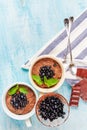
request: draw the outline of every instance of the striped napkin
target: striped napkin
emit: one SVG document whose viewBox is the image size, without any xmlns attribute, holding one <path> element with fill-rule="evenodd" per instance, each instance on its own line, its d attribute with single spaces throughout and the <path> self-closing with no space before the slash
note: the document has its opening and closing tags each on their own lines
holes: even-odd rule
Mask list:
<svg viewBox="0 0 87 130">
<path fill-rule="evenodd" d="M 73 25 L 71 29 L 71 46 L 73 58 L 74 61 L 72 62 L 76 62 L 76 61 L 81 64 L 82 63 L 86 64 L 86 68 L 87 66 L 87 11 L 86 9 L 83 13 L 74 20 Z M 55 56 L 59 58 L 63 58 L 66 53 L 67 47 L 66 49 L 67 45 L 67 34 L 65 29 L 64 29 L 52 39 L 39 51 L 38 52 L 33 58 L 34 58 L 41 55 L 50 54 Z M 22 67 L 22 68 L 27 69 L 29 69 L 30 61 L 29 59 Z M 69 59 L 69 54 L 67 55 L 68 57 Z"/>
</svg>

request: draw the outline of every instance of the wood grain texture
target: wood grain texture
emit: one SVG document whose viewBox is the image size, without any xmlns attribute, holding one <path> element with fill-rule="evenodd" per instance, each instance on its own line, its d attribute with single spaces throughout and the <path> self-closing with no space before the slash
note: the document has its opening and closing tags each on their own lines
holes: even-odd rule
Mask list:
<svg viewBox="0 0 87 130">
<path fill-rule="evenodd" d="M 77 17 L 87 6 L 87 0 L 24 0 L 24 5 L 22 5 L 21 0 L 0 0 L 0 105 L 1 101 L 2 93 L 6 87 L 7 87 L 11 84 L 18 81 L 22 81 L 28 83 L 30 83 L 28 77 L 28 72 L 21 69 L 21 65 L 28 59 L 34 55 L 41 47 L 64 27 L 63 23 L 63 19 L 66 17 L 72 16 Z M 76 109 L 72 108 L 70 114 L 70 116 L 66 123 L 61 126 L 57 128 L 49 128 L 52 130 L 85 130 L 87 129 L 87 125 L 86 121 L 87 117 L 87 106 L 84 102 L 80 101 L 80 106 Z M 0 106 L 0 130 L 29 130 L 27 129 L 34 130 L 42 130 L 46 129 L 48 130 L 50 129 L 46 127 L 41 124 L 37 119 L 35 115 L 32 117 L 33 127 L 29 128 L 27 128 L 24 122 L 25 121 L 17 121 L 10 118 L 5 114 L 3 110 L 1 104 Z M 63 86 L 57 91 L 66 97 L 68 101 L 70 96 L 71 88 L 65 83 L 64 82 Z"/>
</svg>

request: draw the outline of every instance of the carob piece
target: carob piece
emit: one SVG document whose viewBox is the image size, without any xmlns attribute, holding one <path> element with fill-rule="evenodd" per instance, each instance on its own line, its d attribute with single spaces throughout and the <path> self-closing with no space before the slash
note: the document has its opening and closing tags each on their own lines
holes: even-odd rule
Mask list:
<svg viewBox="0 0 87 130">
<path fill-rule="evenodd" d="M 87 102 L 87 79 L 84 79 L 82 80 L 74 86 L 72 88 L 71 96 L 69 105 L 72 106 L 78 106 L 80 97 L 86 102 Z"/>
<path fill-rule="evenodd" d="M 87 78 L 87 69 L 79 68 L 77 70 L 76 76 L 78 76 L 82 78 Z"/>
<path fill-rule="evenodd" d="M 74 85 L 76 86 L 73 86 L 71 94 L 71 96 L 69 104 L 71 106 L 76 106 L 77 107 L 79 103 L 80 96 L 81 88 L 79 85 Z"/>
<path fill-rule="evenodd" d="M 86 103 L 87 101 L 87 79 L 82 79 L 84 80 L 81 80 L 79 84 L 80 84 L 81 90 L 80 96 Z"/>
</svg>

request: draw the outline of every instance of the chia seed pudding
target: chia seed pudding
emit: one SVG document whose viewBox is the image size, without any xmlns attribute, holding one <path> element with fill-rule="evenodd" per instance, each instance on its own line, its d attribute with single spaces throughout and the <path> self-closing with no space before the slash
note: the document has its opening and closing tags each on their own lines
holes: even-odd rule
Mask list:
<svg viewBox="0 0 87 130">
<path fill-rule="evenodd" d="M 37 103 L 36 108 L 36 114 L 40 122 L 47 126 L 51 126 L 51 127 L 60 125 L 61 124 L 68 118 L 69 112 L 69 108 L 68 104 L 66 100 L 62 95 L 55 93 L 48 93 L 50 94 L 46 94 L 41 97 Z"/>
</svg>

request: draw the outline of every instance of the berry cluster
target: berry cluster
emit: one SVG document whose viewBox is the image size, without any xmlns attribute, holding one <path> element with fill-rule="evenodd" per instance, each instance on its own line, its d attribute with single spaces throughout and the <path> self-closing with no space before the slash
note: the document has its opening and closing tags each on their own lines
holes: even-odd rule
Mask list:
<svg viewBox="0 0 87 130">
<path fill-rule="evenodd" d="M 17 94 L 12 95 L 12 97 L 10 101 L 11 105 L 16 109 L 21 109 L 25 107 L 27 106 L 25 105 L 27 105 L 29 101 L 27 101 L 27 99 L 26 95 L 20 92 L 19 93 L 15 93 Z"/>
<path fill-rule="evenodd" d="M 58 119 L 58 117 L 64 118 L 64 115 L 65 113 L 63 109 L 64 107 L 64 105 L 59 98 L 52 96 L 48 97 L 46 97 L 40 104 L 39 111 L 42 118 L 44 118 L 44 120 L 50 119 L 48 120 L 52 121 L 56 119 Z"/>
<path fill-rule="evenodd" d="M 51 66 L 42 66 L 39 71 L 39 74 L 43 82 L 44 81 L 44 77 L 45 75 L 47 79 L 49 79 L 53 77 L 54 76 L 54 72 L 51 68 Z"/>
</svg>

